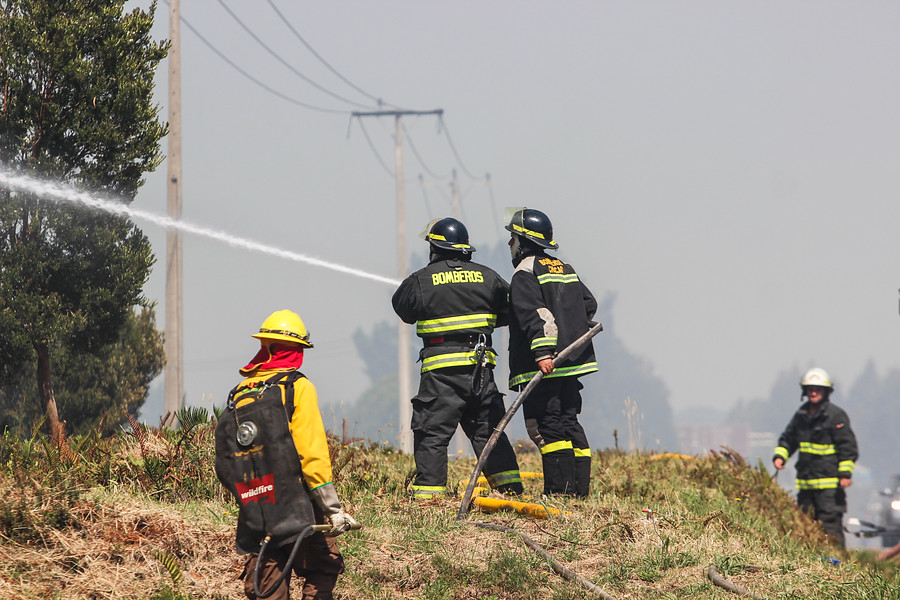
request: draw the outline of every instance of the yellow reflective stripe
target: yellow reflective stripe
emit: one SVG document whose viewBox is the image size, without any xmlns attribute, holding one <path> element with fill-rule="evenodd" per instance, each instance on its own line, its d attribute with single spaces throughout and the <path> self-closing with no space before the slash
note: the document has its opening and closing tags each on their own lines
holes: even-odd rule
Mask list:
<svg viewBox="0 0 900 600">
<path fill-rule="evenodd" d="M 530 349 L 533 350 L 538 347 L 547 346 L 556 346 L 558 338 L 554 337 L 544 337 L 540 338 L 535 338 L 531 343 Z"/>
<path fill-rule="evenodd" d="M 482 314 L 476 314 L 421 321 L 417 322 L 417 334 L 430 334 L 454 331 L 462 329 L 472 329 L 482 327 L 495 327 L 497 320 L 497 314 L 493 313 L 486 313 Z"/>
<path fill-rule="evenodd" d="M 493 474 L 487 476 L 487 481 L 493 489 L 494 488 L 512 483 L 521 483 L 521 478 L 519 470 L 512 470 Z"/>
<path fill-rule="evenodd" d="M 557 451 L 565 450 L 573 448 L 573 443 L 569 440 L 564 441 L 560 441 L 549 444 L 547 444 L 540 448 L 541 454 L 546 454 Z"/>
<path fill-rule="evenodd" d="M 783 447 L 777 447 L 774 452 L 774 455 L 780 457 L 786 462 L 789 458 L 789 453 L 787 449 Z"/>
<path fill-rule="evenodd" d="M 461 366 L 472 366 L 476 364 L 476 354 L 473 350 L 468 352 L 446 353 L 423 359 L 420 372 L 423 373 L 437 369 Z M 491 352 L 486 352 L 484 356 L 488 365 L 496 366 L 496 361 L 495 354 Z"/>
<path fill-rule="evenodd" d="M 836 453 L 836 447 L 832 444 L 817 444 L 806 442 L 801 442 L 799 450 L 801 452 L 817 455 L 830 455 Z"/>
<path fill-rule="evenodd" d="M 596 362 L 591 362 L 581 365 L 554 369 L 550 374 L 543 377 L 545 379 L 570 376 L 578 376 L 597 371 L 598 369 Z M 526 384 L 535 376 L 538 371 L 532 371 L 530 372 L 521 374 L 515 377 L 509 379 L 509 384 L 510 387 Z"/>
<path fill-rule="evenodd" d="M 804 480 L 798 479 L 796 480 L 797 488 L 801 490 L 807 490 L 828 489 L 837 488 L 839 484 L 839 479 L 836 477 L 832 478 L 827 478 Z"/>
<path fill-rule="evenodd" d="M 433 239 L 441 241 L 446 241 L 446 237 L 442 235 L 433 233 L 432 233 L 428 235 L 429 239 Z"/>
<path fill-rule="evenodd" d="M 446 494 L 446 486 L 423 486 L 413 485 L 412 488 L 414 498 L 421 499 L 427 499 Z"/>
<path fill-rule="evenodd" d="M 574 453 L 576 458 L 581 457 L 591 457 L 591 452 L 590 448 L 574 448 Z"/>
<path fill-rule="evenodd" d="M 852 474 L 854 471 L 855 465 L 854 461 L 850 460 L 840 461 L 838 467 L 839 471 L 848 473 Z"/>
<path fill-rule="evenodd" d="M 511 224 L 512 227 L 516 232 L 525 234 L 542 239 L 545 239 L 545 236 L 543 234 L 533 231 L 529 230 L 526 228 L 515 224 Z"/>
<path fill-rule="evenodd" d="M 546 283 L 561 283 L 565 284 L 570 283 L 574 283 L 579 281 L 578 275 L 574 273 L 570 274 L 556 274 L 548 273 L 537 276 L 538 283 L 542 285 Z"/>
</svg>

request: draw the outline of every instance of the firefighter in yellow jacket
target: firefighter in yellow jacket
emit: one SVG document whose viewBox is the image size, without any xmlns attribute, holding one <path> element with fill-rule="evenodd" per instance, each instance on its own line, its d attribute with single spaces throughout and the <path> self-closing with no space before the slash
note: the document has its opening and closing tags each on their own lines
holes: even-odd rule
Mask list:
<svg viewBox="0 0 900 600">
<path fill-rule="evenodd" d="M 261 344 L 259 352 L 240 372 L 245 378 L 232 392 L 232 396 L 240 395 L 242 391 L 257 389 L 276 378 L 285 391 L 282 398 L 290 418 L 289 430 L 301 464 L 302 475 L 311 499 L 316 522 L 331 525 L 332 529 L 325 533 L 314 533 L 303 540 L 290 570 L 305 579 L 302 589 L 303 600 L 330 600 L 339 574 L 344 570 L 343 559 L 333 537 L 348 530 L 355 522 L 342 508 L 332 481 L 332 469 L 325 430 L 319 410 L 315 386 L 297 370 L 303 363 L 304 349 L 313 347 L 308 331 L 298 315 L 286 309 L 271 314 L 252 337 L 259 339 Z M 287 563 L 291 548 L 282 547 L 264 552 L 259 590 L 268 590 L 280 576 Z M 256 548 L 240 548 L 240 526 L 239 522 L 239 551 L 250 553 L 243 575 L 245 591 L 248 598 L 255 600 L 253 576 L 258 554 Z M 269 597 L 275 600 L 289 600 L 290 569 L 287 577 Z"/>
</svg>

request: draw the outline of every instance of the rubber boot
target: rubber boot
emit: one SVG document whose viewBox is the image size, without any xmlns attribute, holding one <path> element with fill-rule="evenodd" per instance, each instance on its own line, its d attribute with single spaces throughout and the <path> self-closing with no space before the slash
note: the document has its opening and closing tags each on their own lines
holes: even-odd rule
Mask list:
<svg viewBox="0 0 900 600">
<path fill-rule="evenodd" d="M 578 497 L 584 498 L 589 495 L 591 466 L 591 456 L 580 456 L 575 458 L 575 492 Z"/>
<path fill-rule="evenodd" d="M 524 493 L 523 483 L 519 482 L 501 485 L 495 488 L 495 490 L 508 495 L 514 495 L 519 496 Z"/>
<path fill-rule="evenodd" d="M 575 484 L 576 480 L 575 473 L 575 461 L 573 449 L 564 449 L 542 455 L 542 462 L 544 477 L 544 494 L 565 494 L 572 495 L 576 493 Z"/>
</svg>

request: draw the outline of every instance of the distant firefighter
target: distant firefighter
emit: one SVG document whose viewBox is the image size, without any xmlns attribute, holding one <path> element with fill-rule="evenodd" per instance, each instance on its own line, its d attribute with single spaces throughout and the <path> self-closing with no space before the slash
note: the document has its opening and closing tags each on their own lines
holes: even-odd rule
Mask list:
<svg viewBox="0 0 900 600">
<path fill-rule="evenodd" d="M 823 369 L 813 368 L 806 373 L 800 383 L 802 391 L 801 399 L 808 399 L 794 415 L 779 439 L 778 446 L 774 452 L 773 462 L 776 469 L 783 469 L 787 460 L 795 451 L 799 451 L 796 467 L 797 474 L 796 483 L 798 490 L 797 502 L 801 509 L 808 511 L 821 522 L 826 533 L 840 546 L 844 547 L 844 537 L 842 524 L 843 513 L 847 510 L 845 488 L 850 486 L 858 451 L 856 439 L 846 412 L 829 401 L 834 388 L 829 376 Z"/>
</svg>

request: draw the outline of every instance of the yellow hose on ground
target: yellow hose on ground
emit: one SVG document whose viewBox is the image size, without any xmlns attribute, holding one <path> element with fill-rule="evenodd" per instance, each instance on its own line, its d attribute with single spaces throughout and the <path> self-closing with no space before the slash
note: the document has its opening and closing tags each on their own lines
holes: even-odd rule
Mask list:
<svg viewBox="0 0 900 600">
<path fill-rule="evenodd" d="M 549 518 L 552 516 L 558 516 L 563 513 L 558 509 L 544 506 L 540 504 L 536 504 L 504 499 L 484 497 L 475 497 L 472 502 L 484 512 L 490 513 L 502 510 L 512 510 L 521 514 L 537 518 Z"/>
<path fill-rule="evenodd" d="M 677 458 L 689 460 L 696 459 L 696 457 L 694 456 L 682 454 L 672 453 L 663 453 L 659 454 L 649 456 L 650 459 L 673 458 Z"/>
</svg>

